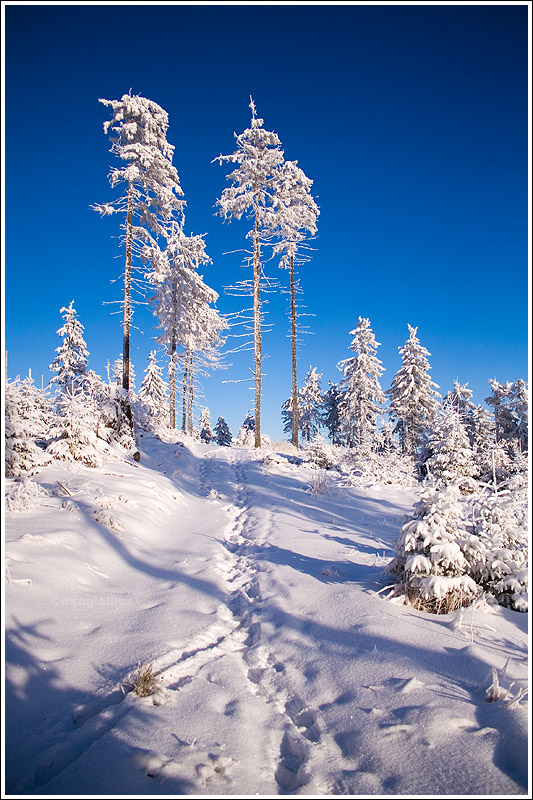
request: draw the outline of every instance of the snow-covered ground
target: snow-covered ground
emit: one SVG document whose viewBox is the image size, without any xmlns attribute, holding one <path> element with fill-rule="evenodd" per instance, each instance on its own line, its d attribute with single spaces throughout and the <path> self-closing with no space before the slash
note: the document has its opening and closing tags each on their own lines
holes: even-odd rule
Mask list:
<svg viewBox="0 0 533 800">
<path fill-rule="evenodd" d="M 73 464 L 46 466 L 33 480 L 44 489 L 29 511 L 6 513 L 6 793 L 13 795 L 314 795 L 525 795 L 528 791 L 527 708 L 519 693 L 527 684 L 527 615 L 494 606 L 436 617 L 386 600 L 384 567 L 393 554 L 392 543 L 418 495 L 414 489 L 390 486 L 348 488 L 335 476 L 323 495 L 309 492 L 313 471 L 282 456 L 264 459 L 252 450 L 161 440 L 147 435 L 141 441 L 141 463 L 117 459 L 96 470 Z M 154 696 L 138 697 L 128 682 L 139 664 L 152 664 L 160 687 Z"/>
</svg>

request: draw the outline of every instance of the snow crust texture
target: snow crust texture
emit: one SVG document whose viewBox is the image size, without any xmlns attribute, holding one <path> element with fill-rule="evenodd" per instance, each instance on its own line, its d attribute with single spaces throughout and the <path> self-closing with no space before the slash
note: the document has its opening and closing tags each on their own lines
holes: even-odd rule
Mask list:
<svg viewBox="0 0 533 800">
<path fill-rule="evenodd" d="M 336 474 L 324 494 L 309 491 L 312 469 L 279 454 L 204 444 L 177 435 L 160 438 L 147 433 L 141 440 L 141 463 L 116 458 L 95 469 L 72 463 L 49 465 L 32 478 L 36 488 L 6 510 L 6 792 L 45 795 L 262 795 L 522 795 L 528 792 L 527 719 L 527 616 L 499 606 L 470 608 L 438 617 L 384 600 L 385 568 L 393 556 L 393 543 L 419 492 L 404 486 L 345 486 Z M 132 677 L 139 665 L 153 665 L 154 694 L 140 698 L 133 689 Z M 16 479 L 7 479 L 11 495 Z"/>
</svg>

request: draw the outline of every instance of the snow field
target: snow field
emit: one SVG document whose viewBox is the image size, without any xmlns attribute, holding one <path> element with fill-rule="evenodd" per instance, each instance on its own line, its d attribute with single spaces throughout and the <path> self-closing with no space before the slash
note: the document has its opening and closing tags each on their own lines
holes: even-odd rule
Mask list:
<svg viewBox="0 0 533 800">
<path fill-rule="evenodd" d="M 6 789 L 18 793 L 59 794 L 232 794 L 274 796 L 281 794 L 524 794 L 527 790 L 527 713 L 523 702 L 511 703 L 527 680 L 527 616 L 501 608 L 475 609 L 438 617 L 385 601 L 383 567 L 393 555 L 392 543 L 416 497 L 416 490 L 393 486 L 346 488 L 335 477 L 326 495 L 310 494 L 311 470 L 281 459 L 264 464 L 252 450 L 166 441 L 146 435 L 141 441 L 141 464 L 116 461 L 96 470 L 69 464 L 45 468 L 34 478 L 44 490 L 30 512 L 7 514 L 6 653 Z M 141 698 L 123 688 L 139 663 L 152 663 L 160 687 L 154 696 Z M 495 668 L 502 696 L 491 704 L 485 699 Z"/>
</svg>

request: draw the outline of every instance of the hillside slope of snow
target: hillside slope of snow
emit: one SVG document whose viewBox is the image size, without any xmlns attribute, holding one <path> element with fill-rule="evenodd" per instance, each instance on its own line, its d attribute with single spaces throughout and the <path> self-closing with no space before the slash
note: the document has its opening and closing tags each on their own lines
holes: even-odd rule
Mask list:
<svg viewBox="0 0 533 800">
<path fill-rule="evenodd" d="M 56 464 L 43 469 L 31 481 L 42 489 L 27 511 L 6 511 L 6 791 L 10 794 L 65 795 L 333 795 L 522 795 L 528 792 L 527 707 L 519 692 L 527 686 L 527 615 L 489 605 L 437 617 L 385 600 L 383 568 L 393 555 L 392 543 L 418 495 L 415 489 L 391 486 L 348 488 L 336 477 L 321 496 L 308 491 L 313 471 L 282 456 L 263 459 L 251 450 L 160 439 L 146 435 L 141 441 L 141 463 L 117 459 L 98 469 Z M 130 689 L 138 664 L 152 664 L 159 685 L 156 695 L 141 698 Z M 16 482 L 6 480 L 8 493 Z"/>
</svg>

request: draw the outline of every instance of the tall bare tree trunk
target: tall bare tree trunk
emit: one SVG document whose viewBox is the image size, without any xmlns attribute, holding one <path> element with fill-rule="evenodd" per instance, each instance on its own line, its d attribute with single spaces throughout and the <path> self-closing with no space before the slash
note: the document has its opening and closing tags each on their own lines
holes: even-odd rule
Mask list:
<svg viewBox="0 0 533 800">
<path fill-rule="evenodd" d="M 260 423 L 261 401 L 261 374 L 262 352 L 261 327 L 260 273 L 260 250 L 257 212 L 253 239 L 254 243 L 254 260 L 253 267 L 254 283 L 253 294 L 254 328 L 255 382 L 255 448 L 261 447 L 261 427 Z"/>
<path fill-rule="evenodd" d="M 126 235 L 126 259 L 124 281 L 124 299 L 123 322 L 123 357 L 122 388 L 129 392 L 130 378 L 130 335 L 131 313 L 131 274 L 133 227 L 132 223 L 133 217 L 133 185 L 130 181 L 128 192 L 127 220 Z"/>
<path fill-rule="evenodd" d="M 192 351 L 189 355 L 189 365 L 188 370 L 189 374 L 188 379 L 189 383 L 188 406 L 188 432 L 192 434 L 193 432 L 193 402 L 194 398 L 193 377 L 193 356 Z"/>
<path fill-rule="evenodd" d="M 297 376 L 296 336 L 296 315 L 295 292 L 294 257 L 291 252 L 290 261 L 290 292 L 291 314 L 291 334 L 292 356 L 292 400 L 293 422 L 293 430 L 292 441 L 294 446 L 298 449 L 298 432 L 299 418 L 298 399 Z"/>
<path fill-rule="evenodd" d="M 169 372 L 170 396 L 170 414 L 169 427 L 174 430 L 176 426 L 176 408 L 175 410 L 176 397 L 175 362 L 176 344 L 175 335 L 172 336 L 171 346 Z"/>
<path fill-rule="evenodd" d="M 183 387 L 182 410 L 182 431 L 186 433 L 187 409 L 187 395 L 188 373 L 188 356 L 186 356 L 183 377 Z"/>
</svg>

